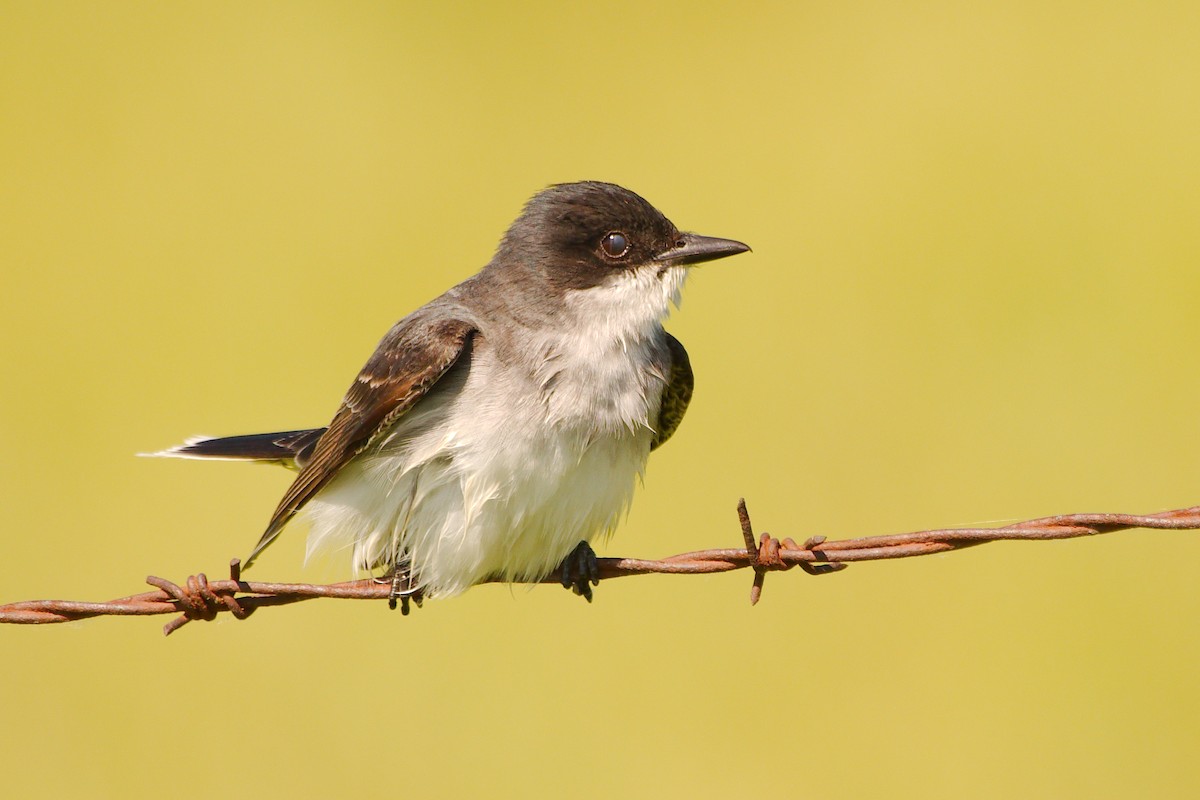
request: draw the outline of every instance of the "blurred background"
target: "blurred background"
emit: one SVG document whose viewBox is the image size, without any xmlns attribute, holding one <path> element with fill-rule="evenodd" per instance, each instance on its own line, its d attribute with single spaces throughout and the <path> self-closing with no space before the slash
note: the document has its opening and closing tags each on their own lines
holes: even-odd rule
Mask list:
<svg viewBox="0 0 1200 800">
<path fill-rule="evenodd" d="M 135 459 L 194 434 L 222 435 L 322 425 L 390 323 L 481 267 L 526 198 L 547 184 L 594 177 L 634 188 L 684 228 L 748 241 L 755 253 L 695 271 L 668 328 L 690 348 L 697 395 L 680 433 L 654 457 L 628 520 L 600 554 L 653 557 L 740 542 L 734 504 L 745 495 L 759 531 L 838 538 L 1086 511 L 1148 512 L 1200 503 L 1200 315 L 1200 8 L 1194 3 L 813 3 L 745 4 L 87 3 L 53 4 L 0 2 L 0 371 L 0 481 L 4 506 L 0 599 L 103 599 L 143 591 L 142 576 L 219 575 L 254 543 L 291 474 L 262 466 Z M 0 784 L 6 796 L 142 797 L 169 792 L 311 797 L 382 791 L 402 796 L 726 797 L 804 791 L 819 797 L 1197 797 L 1200 533 L 1138 531 L 1063 543 L 1004 543 L 946 556 L 856 566 L 831 578 L 774 575 L 758 608 L 748 606 L 749 574 L 611 581 L 590 606 L 556 588 L 485 586 L 402 618 L 380 603 L 320 602 L 160 634 L 165 618 L 92 620 L 63 626 L 2 629 Z M 259 580 L 341 580 L 343 564 L 303 565 L 303 531 L 285 534 L 248 575 Z"/>
</svg>

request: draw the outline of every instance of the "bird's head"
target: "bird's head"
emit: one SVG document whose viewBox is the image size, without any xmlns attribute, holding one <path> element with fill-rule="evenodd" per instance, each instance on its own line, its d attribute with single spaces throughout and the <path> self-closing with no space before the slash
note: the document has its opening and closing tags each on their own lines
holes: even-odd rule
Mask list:
<svg viewBox="0 0 1200 800">
<path fill-rule="evenodd" d="M 648 315 L 660 320 L 668 312 L 670 301 L 677 300 L 688 266 L 748 251 L 750 247 L 740 242 L 679 231 L 671 221 L 638 194 L 611 183 L 587 181 L 554 185 L 531 198 L 500 244 L 495 261 L 532 270 L 543 286 L 577 306 L 623 308 L 634 316 Z"/>
</svg>

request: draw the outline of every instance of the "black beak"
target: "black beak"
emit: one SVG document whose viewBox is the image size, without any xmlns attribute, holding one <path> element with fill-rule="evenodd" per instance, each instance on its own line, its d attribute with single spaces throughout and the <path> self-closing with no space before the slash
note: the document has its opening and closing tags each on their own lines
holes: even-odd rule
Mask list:
<svg viewBox="0 0 1200 800">
<path fill-rule="evenodd" d="M 658 262 L 668 262 L 674 265 L 694 264 L 726 257 L 749 251 L 750 247 L 744 243 L 733 240 L 704 236 L 692 233 L 681 233 L 677 238 L 673 247 L 655 256 L 654 260 Z"/>
</svg>

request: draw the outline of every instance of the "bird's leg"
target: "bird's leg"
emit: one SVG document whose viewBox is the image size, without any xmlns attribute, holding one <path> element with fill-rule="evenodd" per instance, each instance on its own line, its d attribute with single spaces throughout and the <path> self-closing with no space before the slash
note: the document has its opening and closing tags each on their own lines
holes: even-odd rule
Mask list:
<svg viewBox="0 0 1200 800">
<path fill-rule="evenodd" d="M 592 602 L 593 596 L 592 586 L 598 586 L 600 577 L 598 561 L 595 553 L 586 541 L 581 541 L 563 561 L 560 568 L 561 582 L 564 588 L 571 589 L 575 594 L 583 596 L 588 602 Z"/>
</svg>

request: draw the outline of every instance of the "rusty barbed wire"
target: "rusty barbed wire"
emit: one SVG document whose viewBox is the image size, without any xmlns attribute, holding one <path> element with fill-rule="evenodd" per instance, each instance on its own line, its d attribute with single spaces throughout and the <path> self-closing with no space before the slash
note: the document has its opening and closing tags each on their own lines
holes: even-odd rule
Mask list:
<svg viewBox="0 0 1200 800">
<path fill-rule="evenodd" d="M 712 574 L 751 567 L 754 573 L 750 603 L 758 603 L 767 572 L 787 570 L 797 566 L 810 575 L 828 574 L 845 568 L 851 562 L 905 558 L 948 552 L 995 541 L 1070 539 L 1135 528 L 1178 530 L 1200 529 L 1200 506 L 1142 515 L 1118 514 L 1068 514 L 1028 520 L 997 528 L 953 528 L 836 540 L 814 535 L 801 546 L 789 537 L 781 540 L 764 533 L 756 540 L 744 499 L 737 506 L 745 547 L 689 552 L 657 560 L 625 558 L 598 558 L 600 579 L 647 574 Z M 223 611 L 243 620 L 260 607 L 284 605 L 319 598 L 371 600 L 394 600 L 392 580 L 368 579 L 325 585 L 242 581 L 239 560 L 231 561 L 229 580 L 210 581 L 203 572 L 189 577 L 182 586 L 152 575 L 145 580 L 157 590 L 104 602 L 48 600 L 16 602 L 0 606 L 0 624 L 53 624 L 107 615 L 126 616 L 177 614 L 163 629 L 166 636 L 193 620 L 213 620 Z M 540 583 L 559 583 L 557 574 L 542 579 Z M 401 597 L 407 614 L 408 597 Z"/>
</svg>

